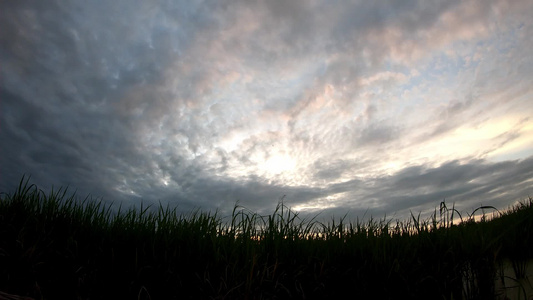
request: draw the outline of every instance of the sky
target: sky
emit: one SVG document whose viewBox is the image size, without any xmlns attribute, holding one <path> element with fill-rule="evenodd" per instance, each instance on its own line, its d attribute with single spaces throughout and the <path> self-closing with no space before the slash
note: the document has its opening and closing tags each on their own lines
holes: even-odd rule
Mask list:
<svg viewBox="0 0 533 300">
<path fill-rule="evenodd" d="M 302 215 L 317 215 L 326 218 L 408 218 L 411 214 L 434 212 L 442 200 L 466 213 L 484 204 L 503 209 L 533 194 L 533 1 L 527 0 L 286 1 L 100 0 L 0 1 L 0 191 L 12 194 L 24 174 L 43 191 L 65 186 L 83 200 L 86 196 L 125 206 L 163 203 L 185 212 L 197 209 L 229 213 L 236 203 L 262 215 L 272 212 L 280 200 Z"/>
</svg>

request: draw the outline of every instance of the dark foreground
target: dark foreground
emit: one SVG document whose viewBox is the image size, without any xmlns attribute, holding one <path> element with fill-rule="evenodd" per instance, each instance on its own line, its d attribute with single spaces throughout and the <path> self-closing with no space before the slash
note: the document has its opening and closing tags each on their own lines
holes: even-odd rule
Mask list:
<svg viewBox="0 0 533 300">
<path fill-rule="evenodd" d="M 236 206 L 232 216 L 225 218 L 210 213 L 194 212 L 184 215 L 165 207 L 151 207 L 114 213 L 101 202 L 89 200 L 81 201 L 66 196 L 64 189 L 46 196 L 34 186 L 22 181 L 18 191 L 10 195 L 2 195 L 0 202 L 0 300 L 8 294 L 30 297 L 34 299 L 288 299 L 400 299 L 503 299 L 503 293 L 494 285 L 503 275 L 500 268 L 505 260 L 512 265 L 516 283 L 525 278 L 525 263 L 533 257 L 533 202 L 530 198 L 504 212 L 499 212 L 490 207 L 481 207 L 469 216 L 462 216 L 443 202 L 430 219 L 421 221 L 415 214 L 407 221 L 373 220 L 363 223 L 351 223 L 341 219 L 324 224 L 311 220 L 304 220 L 280 203 L 272 215 L 260 216 Z M 494 218 L 473 222 L 473 215 L 486 213 Z"/>
</svg>

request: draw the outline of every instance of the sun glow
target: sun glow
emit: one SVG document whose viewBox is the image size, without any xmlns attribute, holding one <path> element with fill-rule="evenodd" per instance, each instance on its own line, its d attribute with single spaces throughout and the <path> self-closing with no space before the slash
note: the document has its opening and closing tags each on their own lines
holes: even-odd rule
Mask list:
<svg viewBox="0 0 533 300">
<path fill-rule="evenodd" d="M 271 176 L 294 170 L 296 166 L 295 160 L 288 155 L 284 154 L 277 154 L 279 155 L 274 155 L 270 157 L 264 162 L 259 164 L 258 166 L 260 170 Z"/>
<path fill-rule="evenodd" d="M 303 211 L 310 212 L 318 211 L 330 208 L 334 208 L 337 207 L 335 201 L 339 199 L 343 196 L 345 196 L 345 193 L 341 193 L 334 195 L 330 195 L 324 198 L 318 199 L 308 202 L 294 206 L 292 209 L 297 212 Z"/>
</svg>

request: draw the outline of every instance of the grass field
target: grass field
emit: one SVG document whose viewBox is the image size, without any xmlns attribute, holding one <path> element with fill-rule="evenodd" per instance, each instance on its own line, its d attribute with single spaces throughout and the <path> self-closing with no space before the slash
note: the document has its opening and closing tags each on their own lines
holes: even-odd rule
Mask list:
<svg viewBox="0 0 533 300">
<path fill-rule="evenodd" d="M 529 198 L 503 212 L 491 207 L 482 207 L 462 217 L 454 207 L 442 201 L 430 219 L 422 220 L 416 214 L 407 220 L 372 219 L 364 222 L 337 219 L 324 224 L 313 219 L 304 219 L 280 202 L 273 214 L 262 216 L 236 205 L 231 216 L 219 216 L 217 212 L 194 211 L 181 215 L 174 209 L 164 206 L 135 209 L 119 209 L 118 214 L 100 201 L 80 200 L 60 189 L 47 195 L 23 178 L 17 191 L 11 194 L 3 194 L 0 200 L 0 296 L 9 294 L 41 299 L 327 299 L 350 297 L 356 299 L 503 299 L 511 293 L 520 299 L 529 299 L 527 264 L 533 257 L 533 199 Z M 480 221 L 474 221 L 474 215 L 481 215 Z"/>
</svg>

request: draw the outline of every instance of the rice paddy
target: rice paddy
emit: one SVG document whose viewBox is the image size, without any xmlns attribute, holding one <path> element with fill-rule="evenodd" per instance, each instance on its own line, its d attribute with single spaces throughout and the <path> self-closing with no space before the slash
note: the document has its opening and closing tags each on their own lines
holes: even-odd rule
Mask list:
<svg viewBox="0 0 533 300">
<path fill-rule="evenodd" d="M 365 222 L 334 219 L 326 223 L 304 218 L 280 201 L 271 215 L 259 215 L 236 204 L 230 216 L 220 216 L 218 212 L 203 212 L 198 210 L 183 214 L 168 206 L 144 206 L 116 211 L 110 206 L 89 198 L 81 200 L 61 189 L 46 194 L 23 178 L 17 191 L 0 197 L 0 294 L 42 299 L 330 299 L 338 298 L 413 299 L 503 299 L 511 297 L 530 300 L 531 287 L 528 265 L 533 257 L 533 198 L 528 198 L 502 212 L 492 207 L 481 207 L 469 214 L 463 215 L 445 202 L 438 204 L 432 216 L 424 221 L 414 214 L 407 220 L 371 219 Z"/>
</svg>

